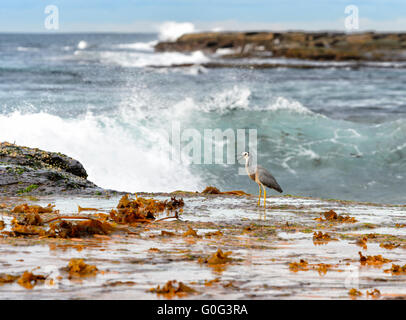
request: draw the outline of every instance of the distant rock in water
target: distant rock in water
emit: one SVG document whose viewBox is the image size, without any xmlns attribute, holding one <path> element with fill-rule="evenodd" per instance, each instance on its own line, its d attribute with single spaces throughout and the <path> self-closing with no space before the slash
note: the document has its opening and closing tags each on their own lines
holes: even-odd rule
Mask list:
<svg viewBox="0 0 406 320">
<path fill-rule="evenodd" d="M 222 58 L 245 58 L 278 57 L 326 61 L 346 61 L 350 60 L 361 61 L 406 61 L 406 33 L 377 33 L 373 32 L 357 33 L 329 32 L 207 32 L 201 33 L 185 34 L 173 42 L 160 42 L 155 47 L 155 51 L 171 51 L 188 52 L 200 50 L 207 53 L 223 53 Z"/>
<path fill-rule="evenodd" d="M 62 194 L 101 194 L 104 190 L 93 183 L 87 180 L 87 172 L 80 162 L 60 153 L 49 152 L 34 148 L 19 146 L 10 143 L 4 142 L 0 144 L 0 194 L 9 196 L 20 195 L 39 195 Z"/>
</svg>

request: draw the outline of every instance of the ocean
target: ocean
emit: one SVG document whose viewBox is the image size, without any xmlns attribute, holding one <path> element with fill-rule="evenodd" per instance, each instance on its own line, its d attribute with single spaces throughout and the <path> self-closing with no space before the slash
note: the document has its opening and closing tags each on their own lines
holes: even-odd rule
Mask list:
<svg viewBox="0 0 406 320">
<path fill-rule="evenodd" d="M 175 125 L 180 125 L 182 132 L 190 128 L 202 134 L 207 129 L 255 130 L 257 139 L 255 150 L 258 162 L 273 173 L 286 194 L 338 199 L 406 204 L 406 68 L 395 63 L 371 63 L 369 67 L 353 68 L 351 63 L 289 61 L 281 59 L 266 59 L 272 63 L 307 63 L 317 67 L 312 69 L 284 68 L 255 69 L 251 68 L 205 68 L 200 64 L 215 61 L 223 61 L 220 55 L 209 56 L 200 51 L 189 54 L 175 52 L 155 53 L 153 47 L 159 39 L 160 34 L 0 34 L 0 140 L 66 154 L 80 161 L 89 173 L 89 179 L 101 187 L 130 192 L 168 192 L 178 190 L 201 191 L 209 184 L 223 190 L 243 190 L 250 193 L 258 193 L 257 185 L 246 176 L 239 174 L 240 163 L 204 164 L 204 151 L 199 164 L 183 148 L 180 162 L 172 156 L 172 140 L 166 138 Z M 173 64 L 189 66 L 172 68 Z"/>
</svg>

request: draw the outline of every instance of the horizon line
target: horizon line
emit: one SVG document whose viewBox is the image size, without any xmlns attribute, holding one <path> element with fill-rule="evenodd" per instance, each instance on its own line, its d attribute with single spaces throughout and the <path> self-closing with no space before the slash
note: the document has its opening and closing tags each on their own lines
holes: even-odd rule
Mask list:
<svg viewBox="0 0 406 320">
<path fill-rule="evenodd" d="M 354 30 L 350 31 L 334 29 L 317 29 L 313 30 L 295 29 L 280 30 L 264 29 L 249 29 L 245 30 L 201 30 L 193 32 L 187 32 L 183 34 L 218 33 L 251 33 L 255 32 L 284 33 L 292 32 L 311 33 L 320 33 L 324 32 L 329 33 L 339 33 L 354 34 L 377 33 L 406 33 L 406 30 L 396 30 L 390 31 L 386 30 L 380 31 L 375 29 L 367 30 Z M 143 34 L 147 35 L 158 34 L 161 32 L 157 31 L 152 31 L 148 32 L 144 31 L 109 31 L 104 31 L 0 31 L 0 34 L 30 34 L 47 35 L 70 34 L 85 34 L 83 33 L 92 34 Z"/>
</svg>

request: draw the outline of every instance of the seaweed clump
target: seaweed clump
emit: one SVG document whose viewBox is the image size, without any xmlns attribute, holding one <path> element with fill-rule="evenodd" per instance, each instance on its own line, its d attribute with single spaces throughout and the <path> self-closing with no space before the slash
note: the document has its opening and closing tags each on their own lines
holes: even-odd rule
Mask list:
<svg viewBox="0 0 406 320">
<path fill-rule="evenodd" d="M 317 264 L 309 264 L 306 260 L 302 259 L 301 258 L 299 262 L 295 262 L 289 263 L 289 267 L 290 271 L 295 272 L 295 273 L 299 271 L 305 271 L 314 270 L 318 272 L 320 276 L 322 276 L 326 274 L 328 270 L 332 269 L 334 266 L 330 264 L 321 263 Z"/>
<path fill-rule="evenodd" d="M 98 220 L 94 219 L 89 219 L 85 221 L 73 222 L 63 220 L 59 222 L 53 223 L 50 225 L 50 229 L 47 234 L 49 237 L 70 238 L 79 238 L 86 237 L 94 235 L 107 235 L 111 233 L 115 228 L 108 222 Z"/>
<path fill-rule="evenodd" d="M 217 252 L 216 252 L 205 259 L 201 258 L 199 260 L 200 263 L 206 263 L 209 265 L 213 265 L 226 264 L 227 262 L 231 262 L 232 260 L 229 256 L 232 252 L 230 251 L 222 253 L 224 252 L 220 249 L 218 249 Z"/>
<path fill-rule="evenodd" d="M 320 275 L 324 275 L 326 274 L 328 270 L 332 268 L 332 265 L 330 264 L 321 263 L 316 265 L 315 264 L 314 269 L 316 269 Z"/>
<path fill-rule="evenodd" d="M 176 285 L 177 281 L 175 280 L 171 280 L 173 281 L 169 281 L 161 288 L 159 285 L 155 288 L 151 288 L 148 292 L 156 293 L 159 295 L 164 295 L 166 299 L 170 299 L 175 296 L 182 297 L 192 293 L 196 293 L 197 291 L 181 282 L 178 283 L 177 288 Z"/>
<path fill-rule="evenodd" d="M 329 242 L 330 241 L 337 241 L 337 239 L 330 236 L 330 234 L 326 232 L 326 234 L 320 231 L 318 232 L 314 232 L 313 236 L 313 240 L 314 244 L 324 244 Z"/>
<path fill-rule="evenodd" d="M 363 265 L 375 265 L 379 266 L 386 263 L 393 261 L 382 257 L 382 255 L 368 256 L 363 256 L 361 252 L 358 252 L 358 253 L 360 257 L 360 263 Z"/>
<path fill-rule="evenodd" d="M 12 283 L 16 281 L 19 277 L 19 276 L 7 274 L 0 274 L 0 285 L 6 284 L 8 283 Z"/>
<path fill-rule="evenodd" d="M 385 243 L 381 243 L 380 246 L 381 247 L 386 249 L 391 250 L 400 246 L 400 244 L 392 243 L 393 242 L 389 242 Z"/>
<path fill-rule="evenodd" d="M 366 293 L 367 297 L 370 296 L 375 299 L 380 297 L 381 296 L 381 292 L 377 289 L 376 289 L 369 291 L 367 289 Z"/>
<path fill-rule="evenodd" d="M 120 200 L 117 206 L 117 210 L 111 209 L 110 216 L 116 223 L 123 224 L 129 224 L 141 222 L 150 222 L 156 219 L 156 215 L 165 211 L 166 210 L 169 212 L 177 210 L 183 207 L 184 203 L 183 199 L 177 199 L 173 197 L 168 201 L 161 201 L 153 199 L 148 199 L 140 197 L 136 197 L 136 199 L 131 199 L 128 195 L 124 195 Z M 176 218 L 178 213 L 176 212 Z"/>
<path fill-rule="evenodd" d="M 248 196 L 251 194 L 244 193 L 246 192 L 239 190 L 231 191 L 227 191 L 221 192 L 218 188 L 211 186 L 207 186 L 202 192 L 202 194 L 219 194 L 234 195 L 241 196 L 245 195 Z"/>
<path fill-rule="evenodd" d="M 186 237 L 191 236 L 196 238 L 200 238 L 201 236 L 198 235 L 196 231 L 197 230 L 195 230 L 189 226 L 188 225 L 188 230 L 181 235 L 184 237 Z"/>
<path fill-rule="evenodd" d="M 39 283 L 43 283 L 46 279 L 46 276 L 40 275 L 36 275 L 31 272 L 25 271 L 21 277 L 17 280 L 17 283 L 27 289 L 33 289 L 35 285 Z"/>
<path fill-rule="evenodd" d="M 27 289 L 33 289 L 36 284 L 40 283 L 44 283 L 44 282 L 47 278 L 47 276 L 41 275 L 36 275 L 31 272 L 27 271 L 26 271 L 21 275 L 0 274 L 0 285 L 6 284 L 10 284 L 16 282 L 21 286 Z"/>
<path fill-rule="evenodd" d="M 78 259 L 72 258 L 69 263 L 67 267 L 65 269 L 69 274 L 69 278 L 76 277 L 80 277 L 95 276 L 98 272 L 99 271 L 96 266 L 92 265 L 86 264 L 83 259 Z"/>
<path fill-rule="evenodd" d="M 11 221 L 12 227 L 11 231 L 6 231 L 2 233 L 7 235 L 15 237 L 22 236 L 46 236 L 46 231 L 41 227 L 43 223 L 42 220 L 37 213 L 29 213 L 19 220 L 15 218 Z"/>
<path fill-rule="evenodd" d="M 348 294 L 353 297 L 357 297 L 362 296 L 362 292 L 361 292 L 358 290 L 354 288 L 353 288 L 349 290 Z"/>
<path fill-rule="evenodd" d="M 212 186 L 208 186 L 201 192 L 204 194 L 221 194 L 220 190 L 217 188 Z"/>
<path fill-rule="evenodd" d="M 367 247 L 368 237 L 365 237 L 365 236 L 361 238 L 356 241 L 355 244 L 361 247 L 365 250 L 367 250 Z"/>
<path fill-rule="evenodd" d="M 107 219 L 100 214 L 93 217 L 81 216 L 58 216 L 59 210 L 54 210 L 55 206 L 50 204 L 46 207 L 36 206 L 31 206 L 24 204 L 14 208 L 12 212 L 17 214 L 11 222 L 12 227 L 11 231 L 4 231 L 1 233 L 12 237 L 29 236 L 37 236 L 51 238 L 77 238 L 88 237 L 94 235 L 109 235 L 115 228 L 112 223 L 107 222 Z M 57 214 L 52 219 L 45 220 L 40 213 L 48 213 Z M 83 221 L 75 222 L 66 220 L 76 220 L 85 220 Z"/>
<path fill-rule="evenodd" d="M 59 211 L 58 210 L 54 211 L 54 209 L 55 205 L 48 204 L 48 206 L 47 207 L 43 207 L 38 205 L 34 205 L 22 204 L 23 205 L 19 205 L 13 208 L 12 213 L 32 213 L 36 214 L 43 213 L 59 213 Z"/>
<path fill-rule="evenodd" d="M 315 218 L 314 220 L 322 222 L 328 221 L 332 222 L 345 223 L 354 223 L 358 221 L 353 217 L 341 215 L 338 215 L 334 210 L 330 210 L 323 213 L 322 214 L 324 217 Z"/>
<path fill-rule="evenodd" d="M 295 262 L 289 263 L 289 269 L 293 272 L 304 271 L 308 271 L 309 269 L 309 265 L 307 261 L 301 258 L 299 262 Z"/>
<path fill-rule="evenodd" d="M 391 273 L 393 275 L 402 275 L 406 274 L 406 264 L 403 266 L 398 265 L 394 264 L 393 263 L 391 269 L 387 269 L 383 271 L 386 273 Z"/>
</svg>

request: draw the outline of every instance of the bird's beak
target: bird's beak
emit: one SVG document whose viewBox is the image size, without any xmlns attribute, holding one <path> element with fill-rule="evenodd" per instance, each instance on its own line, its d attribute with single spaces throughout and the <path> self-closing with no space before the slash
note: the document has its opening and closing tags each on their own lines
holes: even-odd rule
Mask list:
<svg viewBox="0 0 406 320">
<path fill-rule="evenodd" d="M 242 158 L 243 160 L 243 155 L 241 155 L 237 157 L 237 159 L 239 162 Z"/>
</svg>

